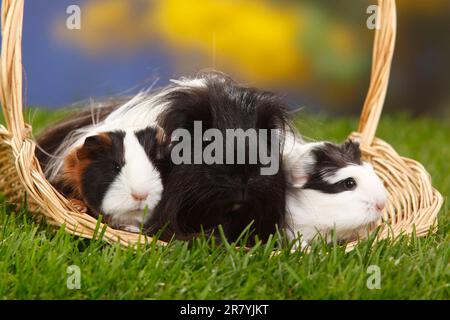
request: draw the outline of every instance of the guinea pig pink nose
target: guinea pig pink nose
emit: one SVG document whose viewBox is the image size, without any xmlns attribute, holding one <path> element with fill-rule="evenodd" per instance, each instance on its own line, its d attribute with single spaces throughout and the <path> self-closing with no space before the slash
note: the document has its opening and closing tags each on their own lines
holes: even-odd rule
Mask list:
<svg viewBox="0 0 450 320">
<path fill-rule="evenodd" d="M 378 203 L 375 205 L 377 210 L 379 211 L 383 211 L 385 207 L 385 203 L 383 202 L 379 202 L 381 203 Z"/>
<path fill-rule="evenodd" d="M 138 201 L 142 201 L 146 199 L 147 199 L 148 195 L 148 193 L 142 193 L 132 192 L 131 195 L 132 196 L 134 200 Z"/>
</svg>

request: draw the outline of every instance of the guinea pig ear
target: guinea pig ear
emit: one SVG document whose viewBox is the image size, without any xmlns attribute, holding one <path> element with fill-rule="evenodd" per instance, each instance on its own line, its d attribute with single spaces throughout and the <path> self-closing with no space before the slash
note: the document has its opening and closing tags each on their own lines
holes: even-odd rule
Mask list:
<svg viewBox="0 0 450 320">
<path fill-rule="evenodd" d="M 163 128 L 162 127 L 157 125 L 155 128 L 156 132 L 156 140 L 159 145 L 163 145 L 167 144 L 167 139 L 166 134 Z"/>
<path fill-rule="evenodd" d="M 158 159 L 162 159 L 166 157 L 168 151 L 170 140 L 168 139 L 164 129 L 161 127 L 157 125 L 155 128 L 156 132 L 156 136 L 155 134 L 157 145 L 157 149 L 156 158 Z"/>
<path fill-rule="evenodd" d="M 111 141 L 107 135 L 105 134 L 101 134 L 94 136 L 90 136 L 86 138 L 82 147 L 77 150 L 77 158 L 80 160 L 87 159 L 85 158 L 90 158 L 95 154 L 106 149 L 107 147 L 111 145 Z"/>
<path fill-rule="evenodd" d="M 302 188 L 308 181 L 310 177 L 310 169 L 313 164 L 313 160 L 309 153 L 301 148 L 296 148 L 294 152 L 289 155 L 285 160 L 286 176 L 287 181 L 292 187 L 297 188 Z"/>
<path fill-rule="evenodd" d="M 295 166 L 293 166 L 288 172 L 287 176 L 287 180 L 291 185 L 292 186 L 296 188 L 301 188 L 308 182 L 309 176 L 309 175 L 303 166 L 299 165 Z"/>
</svg>

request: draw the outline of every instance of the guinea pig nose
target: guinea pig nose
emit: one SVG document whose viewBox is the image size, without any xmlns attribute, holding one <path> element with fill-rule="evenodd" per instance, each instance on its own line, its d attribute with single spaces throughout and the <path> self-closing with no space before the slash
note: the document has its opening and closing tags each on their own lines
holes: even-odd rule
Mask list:
<svg viewBox="0 0 450 320">
<path fill-rule="evenodd" d="M 146 199 L 148 197 L 148 193 L 142 193 L 132 192 L 131 195 L 132 196 L 134 200 L 138 201 L 142 201 Z"/>
<path fill-rule="evenodd" d="M 385 207 L 385 203 L 384 202 L 380 202 L 375 205 L 375 206 L 378 211 L 383 211 Z"/>
</svg>

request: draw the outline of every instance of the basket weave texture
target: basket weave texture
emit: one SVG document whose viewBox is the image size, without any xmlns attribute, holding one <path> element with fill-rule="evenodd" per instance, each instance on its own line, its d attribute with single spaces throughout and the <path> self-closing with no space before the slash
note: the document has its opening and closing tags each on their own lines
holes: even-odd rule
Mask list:
<svg viewBox="0 0 450 320">
<path fill-rule="evenodd" d="M 1 9 L 2 37 L 2 46 L 0 61 L 0 100 L 7 127 L 0 126 L 0 192 L 4 194 L 10 202 L 19 204 L 27 196 L 28 206 L 33 214 L 44 218 L 51 224 L 58 226 L 65 225 L 67 232 L 87 238 L 92 238 L 99 226 L 96 219 L 86 214 L 77 212 L 70 204 L 46 179 L 34 154 L 36 146 L 35 141 L 30 138 L 31 126 L 24 122 L 23 112 L 22 61 L 21 47 L 24 0 L 3 0 Z M 378 238 L 394 237 L 400 234 L 408 234 L 414 231 L 419 235 L 425 235 L 436 222 L 438 213 L 443 203 L 443 197 L 432 186 L 430 176 L 421 164 L 413 160 L 402 157 L 387 143 L 375 137 L 386 94 L 395 42 L 396 28 L 396 15 L 395 0 L 378 0 L 378 13 L 380 21 L 379 27 L 375 32 L 371 79 L 369 88 L 362 112 L 358 131 L 350 134 L 350 138 L 360 140 L 363 158 L 371 163 L 377 173 L 383 181 L 389 193 L 388 202 L 380 222 L 381 228 Z M 151 241 L 149 237 L 110 228 L 101 224 L 99 228 L 105 228 L 103 239 L 110 243 L 119 242 L 125 246 Z M 349 243 L 348 248 L 352 248 L 357 242 Z"/>
</svg>

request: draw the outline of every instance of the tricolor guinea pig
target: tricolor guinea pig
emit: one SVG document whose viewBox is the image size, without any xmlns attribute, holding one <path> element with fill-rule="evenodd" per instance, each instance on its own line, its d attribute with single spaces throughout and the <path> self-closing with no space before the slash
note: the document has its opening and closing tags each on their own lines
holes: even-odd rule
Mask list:
<svg viewBox="0 0 450 320">
<path fill-rule="evenodd" d="M 87 137 L 81 146 L 75 148 L 68 153 L 64 160 L 63 167 L 52 183 L 81 211 L 86 211 L 95 217 L 102 213 L 105 217 L 105 221 L 112 227 L 134 232 L 139 232 L 139 228 L 151 215 L 162 194 L 164 164 L 160 161 L 163 145 L 164 134 L 160 128 L 149 127 L 141 130 L 134 130 L 130 129 L 102 132 Z"/>
<path fill-rule="evenodd" d="M 286 201 L 287 210 L 285 228 L 289 240 L 300 239 L 303 247 L 308 245 L 319 232 L 328 242 L 333 229 L 339 241 L 353 239 L 362 232 L 367 232 L 381 218 L 381 214 L 385 206 L 387 195 L 386 189 L 370 164 L 362 161 L 359 144 L 350 140 L 340 145 L 328 142 L 307 143 L 303 142 L 295 143 L 293 147 L 285 152 L 285 170 L 288 182 Z"/>
</svg>

